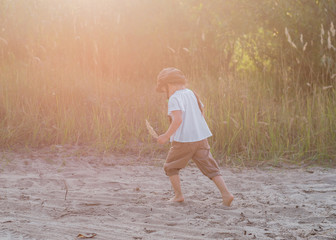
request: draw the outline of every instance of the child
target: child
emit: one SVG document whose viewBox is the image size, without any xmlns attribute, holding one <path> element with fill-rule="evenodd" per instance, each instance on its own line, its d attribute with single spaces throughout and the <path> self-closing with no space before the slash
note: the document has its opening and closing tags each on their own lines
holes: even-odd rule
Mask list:
<svg viewBox="0 0 336 240">
<path fill-rule="evenodd" d="M 203 113 L 203 105 L 192 91 L 186 88 L 186 79 L 182 72 L 175 68 L 165 68 L 159 74 L 157 78 L 157 86 L 156 90 L 159 92 L 166 92 L 168 100 L 168 114 L 171 118 L 171 124 L 166 132 L 158 137 L 157 142 L 160 144 L 164 144 L 170 140 L 172 146 L 169 151 L 164 165 L 164 169 L 171 182 L 175 195 L 170 201 L 177 202 L 183 202 L 184 198 L 181 190 L 179 174 L 179 170 L 185 167 L 190 159 L 194 161 L 202 173 L 213 181 L 221 192 L 224 206 L 230 206 L 234 198 L 228 190 L 222 177 L 218 166 L 216 162 L 213 158 L 210 152 L 210 147 L 206 139 L 212 135 L 204 118 Z"/>
</svg>

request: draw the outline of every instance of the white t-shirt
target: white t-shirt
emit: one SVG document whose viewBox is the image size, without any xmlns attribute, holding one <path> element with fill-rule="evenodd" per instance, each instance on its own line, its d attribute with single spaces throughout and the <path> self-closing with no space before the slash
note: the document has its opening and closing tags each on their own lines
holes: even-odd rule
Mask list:
<svg viewBox="0 0 336 240">
<path fill-rule="evenodd" d="M 174 134 L 170 138 L 171 142 L 175 141 L 180 142 L 194 142 L 199 141 L 212 136 L 212 134 L 199 108 L 196 96 L 191 90 L 187 89 L 183 89 L 181 90 L 177 90 L 174 94 L 170 96 L 168 103 L 168 115 L 172 116 L 172 111 L 181 110 L 182 112 L 182 122 L 180 126 Z"/>
</svg>

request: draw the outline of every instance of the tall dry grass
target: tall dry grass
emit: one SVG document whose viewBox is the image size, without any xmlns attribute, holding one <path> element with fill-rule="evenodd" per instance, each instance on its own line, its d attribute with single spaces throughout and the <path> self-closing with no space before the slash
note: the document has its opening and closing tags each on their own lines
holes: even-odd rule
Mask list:
<svg viewBox="0 0 336 240">
<path fill-rule="evenodd" d="M 127 7 L 132 1 L 101 1 L 98 5 L 90 1 L 58 1 L 46 0 L 25 4 L 19 1 L 3 1 L 1 7 L 7 12 L 2 17 L 0 39 L 0 147 L 12 149 L 18 146 L 37 147 L 58 144 L 90 145 L 102 151 L 135 151 L 139 153 L 150 153 L 168 150 L 155 144 L 147 132 L 144 120 L 148 119 L 158 133 L 164 132 L 169 124 L 166 114 L 166 96 L 155 93 L 155 76 L 161 68 L 174 65 L 184 70 L 189 80 L 189 87 L 198 92 L 206 107 L 206 118 L 213 133 L 211 140 L 212 150 L 216 157 L 227 163 L 244 164 L 248 162 L 289 161 L 295 162 L 304 161 L 335 163 L 336 151 L 336 96 L 334 87 L 326 88 L 314 84 L 309 86 L 310 91 L 304 91 L 294 84 L 296 75 L 281 78 L 283 87 L 279 87 L 279 76 L 271 72 L 248 71 L 234 76 L 223 74 L 218 78 L 208 74 L 208 63 L 192 49 L 193 41 L 187 49 L 188 38 L 182 35 L 178 37 L 168 34 L 183 32 L 184 24 L 163 32 L 160 27 L 181 22 L 178 4 L 157 1 L 151 10 L 136 2 L 134 7 Z M 174 5 L 175 11 L 155 12 L 156 8 L 161 9 L 169 4 Z M 288 67 L 284 64 L 277 72 L 286 72 Z M 202 53 L 207 47 L 204 42 Z"/>
<path fill-rule="evenodd" d="M 204 84 L 201 95 L 206 96 L 207 116 L 210 127 L 213 131 L 212 145 L 218 155 L 229 163 L 233 158 L 236 162 L 239 158 L 243 164 L 251 160 L 260 162 L 272 160 L 296 162 L 305 161 L 309 162 L 319 161 L 331 164 L 335 158 L 335 120 L 336 101 L 334 89 L 325 89 L 321 87 L 314 87 L 312 95 L 295 89 L 293 95 L 286 91 L 281 97 L 276 97 L 275 90 L 271 80 L 267 78 L 262 81 L 255 75 L 240 79 L 226 79 L 217 84 Z"/>
<path fill-rule="evenodd" d="M 153 139 L 148 135 L 144 120 L 149 119 L 157 132 L 164 132 L 168 126 L 168 120 L 166 116 L 166 96 L 155 93 L 153 80 L 152 84 L 130 84 L 122 82 L 111 82 L 100 79 L 92 80 L 93 76 L 87 76 L 79 71 L 73 70 L 52 72 L 36 70 L 34 65 L 20 66 L 16 64 L 1 70 L 0 78 L 1 90 L 1 101 L 0 142 L 3 147 L 10 148 L 20 145 L 35 147 L 57 144 L 70 144 L 91 145 L 103 151 L 132 151 L 149 152 L 165 150 L 153 144 Z M 315 87 L 312 95 L 298 91 L 296 95 L 283 94 L 280 98 L 275 98 L 274 87 L 265 81 L 260 81 L 256 75 L 240 79 L 227 78 L 214 81 L 213 79 L 190 79 L 189 87 L 199 92 L 206 107 L 206 118 L 213 133 L 211 144 L 215 155 L 227 163 L 245 163 L 250 161 L 289 160 L 295 162 L 299 160 L 315 160 L 332 163 L 335 157 L 336 125 L 336 105 L 335 90 Z"/>
</svg>

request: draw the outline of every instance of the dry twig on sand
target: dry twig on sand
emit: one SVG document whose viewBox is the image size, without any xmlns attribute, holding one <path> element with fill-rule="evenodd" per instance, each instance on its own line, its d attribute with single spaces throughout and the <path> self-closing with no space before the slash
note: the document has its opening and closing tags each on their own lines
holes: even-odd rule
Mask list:
<svg viewBox="0 0 336 240">
<path fill-rule="evenodd" d="M 64 199 L 65 201 L 68 193 L 68 187 L 66 182 L 65 179 L 63 179 L 65 187 L 66 192 L 65 190 L 65 197 Z"/>
</svg>

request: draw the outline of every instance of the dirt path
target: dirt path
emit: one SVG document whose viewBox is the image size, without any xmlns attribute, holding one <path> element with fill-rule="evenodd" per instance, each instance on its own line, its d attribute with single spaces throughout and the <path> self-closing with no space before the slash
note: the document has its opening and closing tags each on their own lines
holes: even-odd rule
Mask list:
<svg viewBox="0 0 336 240">
<path fill-rule="evenodd" d="M 336 239 L 336 169 L 313 168 L 308 170 L 296 169 L 223 169 L 222 173 L 230 189 L 236 198 L 231 208 L 222 207 L 220 196 L 214 184 L 201 174 L 199 170 L 192 165 L 181 171 L 182 186 L 186 200 L 183 204 L 170 204 L 166 201 L 173 195 L 169 182 L 161 167 L 162 162 L 158 161 L 154 164 L 142 164 L 146 159 L 125 156 L 85 157 L 75 157 L 60 150 L 53 153 L 39 153 L 25 154 L 3 153 L 0 163 L 0 239 L 76 239 L 79 234 L 90 236 L 96 235 L 93 239 L 303 239 Z"/>
</svg>

